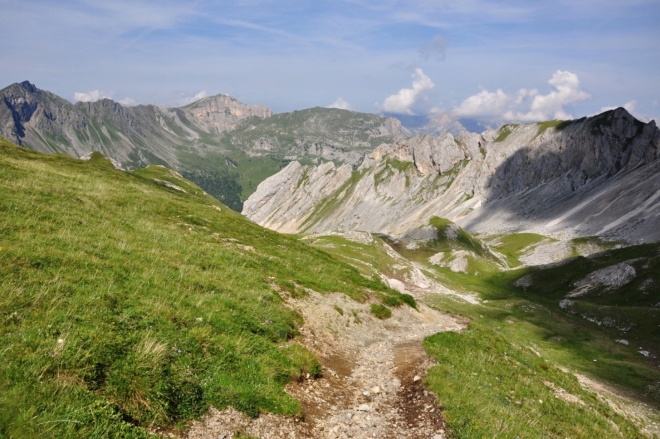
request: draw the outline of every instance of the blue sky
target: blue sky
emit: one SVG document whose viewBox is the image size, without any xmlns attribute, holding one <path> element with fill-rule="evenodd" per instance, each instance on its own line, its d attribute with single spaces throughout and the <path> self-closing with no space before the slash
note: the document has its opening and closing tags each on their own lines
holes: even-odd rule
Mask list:
<svg viewBox="0 0 660 439">
<path fill-rule="evenodd" d="M 279 112 L 333 104 L 358 111 L 426 115 L 449 111 L 457 116 L 494 122 L 591 115 L 609 107 L 627 105 L 639 118 L 660 118 L 660 0 L 447 1 L 409 0 L 264 1 L 258 0 L 219 1 L 125 0 L 0 0 L 3 12 L 0 18 L 0 87 L 26 79 L 71 101 L 109 97 L 127 103 L 151 103 L 169 106 L 181 105 L 197 96 L 227 93 L 246 103 L 262 103 Z"/>
</svg>

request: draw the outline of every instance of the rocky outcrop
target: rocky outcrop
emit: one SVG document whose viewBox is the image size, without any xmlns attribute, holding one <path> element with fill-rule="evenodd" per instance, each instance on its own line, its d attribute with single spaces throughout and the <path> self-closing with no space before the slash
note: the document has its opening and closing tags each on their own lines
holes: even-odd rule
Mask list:
<svg viewBox="0 0 660 439">
<path fill-rule="evenodd" d="M 220 133 L 233 130 L 241 120 L 251 117 L 266 118 L 272 117 L 272 111 L 267 106 L 261 105 L 249 105 L 243 104 L 236 99 L 230 96 L 221 94 L 213 96 L 206 97 L 186 106 L 181 109 L 187 118 L 196 125 L 206 131 L 213 133 Z"/>
<path fill-rule="evenodd" d="M 643 124 L 622 108 L 574 121 L 505 126 L 479 135 L 465 132 L 455 139 L 450 133 L 439 137 L 421 136 L 378 146 L 349 177 L 344 172 L 340 178 L 335 169 L 319 173 L 315 167 L 311 167 L 287 168 L 277 178 L 281 180 L 289 175 L 291 183 L 286 190 L 276 189 L 268 179 L 246 202 L 244 213 L 261 224 L 277 230 L 326 232 L 332 230 L 361 230 L 386 233 L 399 236 L 426 225 L 433 215 L 448 218 L 471 232 L 490 234 L 529 231 L 550 235 L 574 236 L 597 235 L 633 240 L 660 240 L 660 159 L 660 132 L 654 122 Z M 270 206 L 286 206 L 287 220 L 283 221 Z M 261 205 L 260 194 L 269 186 L 269 205 Z M 315 175 L 318 180 L 302 179 L 301 175 Z M 321 187 L 331 195 L 318 196 Z"/>
<path fill-rule="evenodd" d="M 476 157 L 478 153 L 478 145 L 468 142 L 457 142 L 452 135 L 448 133 L 439 137 L 424 135 L 407 139 L 392 145 L 382 144 L 369 157 L 376 161 L 389 158 L 404 162 L 413 163 L 416 170 L 423 175 L 434 174 L 443 174 L 455 167 L 460 161 Z"/>
</svg>

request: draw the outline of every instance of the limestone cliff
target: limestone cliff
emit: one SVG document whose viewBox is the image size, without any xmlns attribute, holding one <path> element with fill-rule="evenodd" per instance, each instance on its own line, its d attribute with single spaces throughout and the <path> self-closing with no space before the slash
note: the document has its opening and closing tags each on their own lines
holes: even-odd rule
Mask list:
<svg viewBox="0 0 660 439">
<path fill-rule="evenodd" d="M 209 132 L 218 133 L 233 130 L 241 120 L 249 117 L 268 118 L 272 116 L 272 111 L 267 107 L 263 105 L 247 105 L 230 96 L 221 94 L 213 96 L 207 97 L 181 108 L 186 117 L 197 126 Z"/>
<path fill-rule="evenodd" d="M 420 136 L 380 146 L 366 157 L 356 171 L 326 164 L 320 167 L 290 165 L 276 176 L 263 182 L 255 193 L 244 204 L 244 214 L 266 227 L 289 232 L 326 232 L 332 230 L 363 230 L 400 236 L 425 226 L 432 216 L 446 217 L 472 232 L 489 234 L 522 231 L 568 236 L 601 235 L 632 240 L 660 240 L 660 163 L 659 158 L 660 132 L 653 122 L 645 125 L 620 108 L 594 117 L 564 122 L 557 121 L 524 125 L 510 125 L 478 135 L 464 132 L 455 139 L 450 133 L 440 137 Z"/>
</svg>

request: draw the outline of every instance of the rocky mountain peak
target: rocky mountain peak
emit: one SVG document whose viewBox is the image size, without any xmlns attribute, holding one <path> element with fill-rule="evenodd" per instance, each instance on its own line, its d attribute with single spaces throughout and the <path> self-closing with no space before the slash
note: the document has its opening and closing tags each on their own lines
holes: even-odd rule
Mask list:
<svg viewBox="0 0 660 439">
<path fill-rule="evenodd" d="M 212 96 L 206 97 L 181 108 L 187 118 L 197 125 L 210 132 L 220 133 L 234 129 L 239 122 L 249 117 L 255 116 L 261 118 L 268 118 L 272 116 L 271 109 L 263 105 L 255 105 L 243 104 L 235 98 L 224 94 L 220 94 Z"/>
<path fill-rule="evenodd" d="M 47 119 L 55 113 L 51 107 L 70 105 L 70 103 L 46 91 L 41 90 L 28 81 L 13 84 L 0 92 L 0 135 L 20 145 L 23 145 L 23 140 L 26 134 L 26 124 L 36 116 L 43 114 Z M 44 111 L 39 112 L 40 106 Z"/>
<path fill-rule="evenodd" d="M 19 86 L 24 90 L 29 93 L 34 93 L 38 91 L 37 87 L 33 84 L 26 80 L 20 83 L 14 84 Z"/>
</svg>

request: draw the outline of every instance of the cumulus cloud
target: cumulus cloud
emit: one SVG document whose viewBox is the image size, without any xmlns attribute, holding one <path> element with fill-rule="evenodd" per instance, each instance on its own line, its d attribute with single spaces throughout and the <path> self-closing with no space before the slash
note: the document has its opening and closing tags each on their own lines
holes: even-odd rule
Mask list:
<svg viewBox="0 0 660 439">
<path fill-rule="evenodd" d="M 421 47 L 418 52 L 419 52 L 420 58 L 426 61 L 433 59 L 444 61 L 445 57 L 446 49 L 446 41 L 441 35 L 437 35 Z"/>
<path fill-rule="evenodd" d="M 137 104 L 136 100 L 133 99 L 129 97 L 127 97 L 123 99 L 119 101 L 118 101 L 121 105 L 126 106 L 133 106 Z"/>
<path fill-rule="evenodd" d="M 411 108 L 416 101 L 420 94 L 427 90 L 434 88 L 434 85 L 430 78 L 423 73 L 422 69 L 417 68 L 412 76 L 413 80 L 412 84 L 412 88 L 402 88 L 397 94 L 389 96 L 380 107 L 382 111 L 392 113 L 413 115 Z"/>
<path fill-rule="evenodd" d="M 553 119 L 567 120 L 573 117 L 564 111 L 563 106 L 567 104 L 589 99 L 591 96 L 579 88 L 580 82 L 576 74 L 568 71 L 557 70 L 548 83 L 557 89 L 546 95 L 535 95 L 529 111 L 515 113 L 512 111 L 505 113 L 504 118 L 509 120 L 534 121 Z"/>
<path fill-rule="evenodd" d="M 101 99 L 111 99 L 113 94 L 104 92 L 99 90 L 94 90 L 86 93 L 82 92 L 75 92 L 73 98 L 75 102 L 94 102 Z"/>
<path fill-rule="evenodd" d="M 334 108 L 348 110 L 352 110 L 352 105 L 341 97 L 339 97 L 336 101 L 329 105 L 327 108 Z"/>
<path fill-rule="evenodd" d="M 577 75 L 568 71 L 557 70 L 548 82 L 555 89 L 545 95 L 540 95 L 536 89 L 521 89 L 516 93 L 509 94 L 499 89 L 493 93 L 484 89 L 479 93 L 469 97 L 451 112 L 456 116 L 461 117 L 498 119 L 524 121 L 539 121 L 553 119 L 569 119 L 573 117 L 564 111 L 564 105 L 588 99 L 592 96 L 580 89 L 580 82 Z"/>
<path fill-rule="evenodd" d="M 477 118 L 482 117 L 497 117 L 502 115 L 512 103 L 513 97 L 505 93 L 500 89 L 494 92 L 490 92 L 484 89 L 479 93 L 469 97 L 460 104 L 461 105 L 453 110 L 454 115 L 461 117 L 473 117 Z"/>
</svg>

